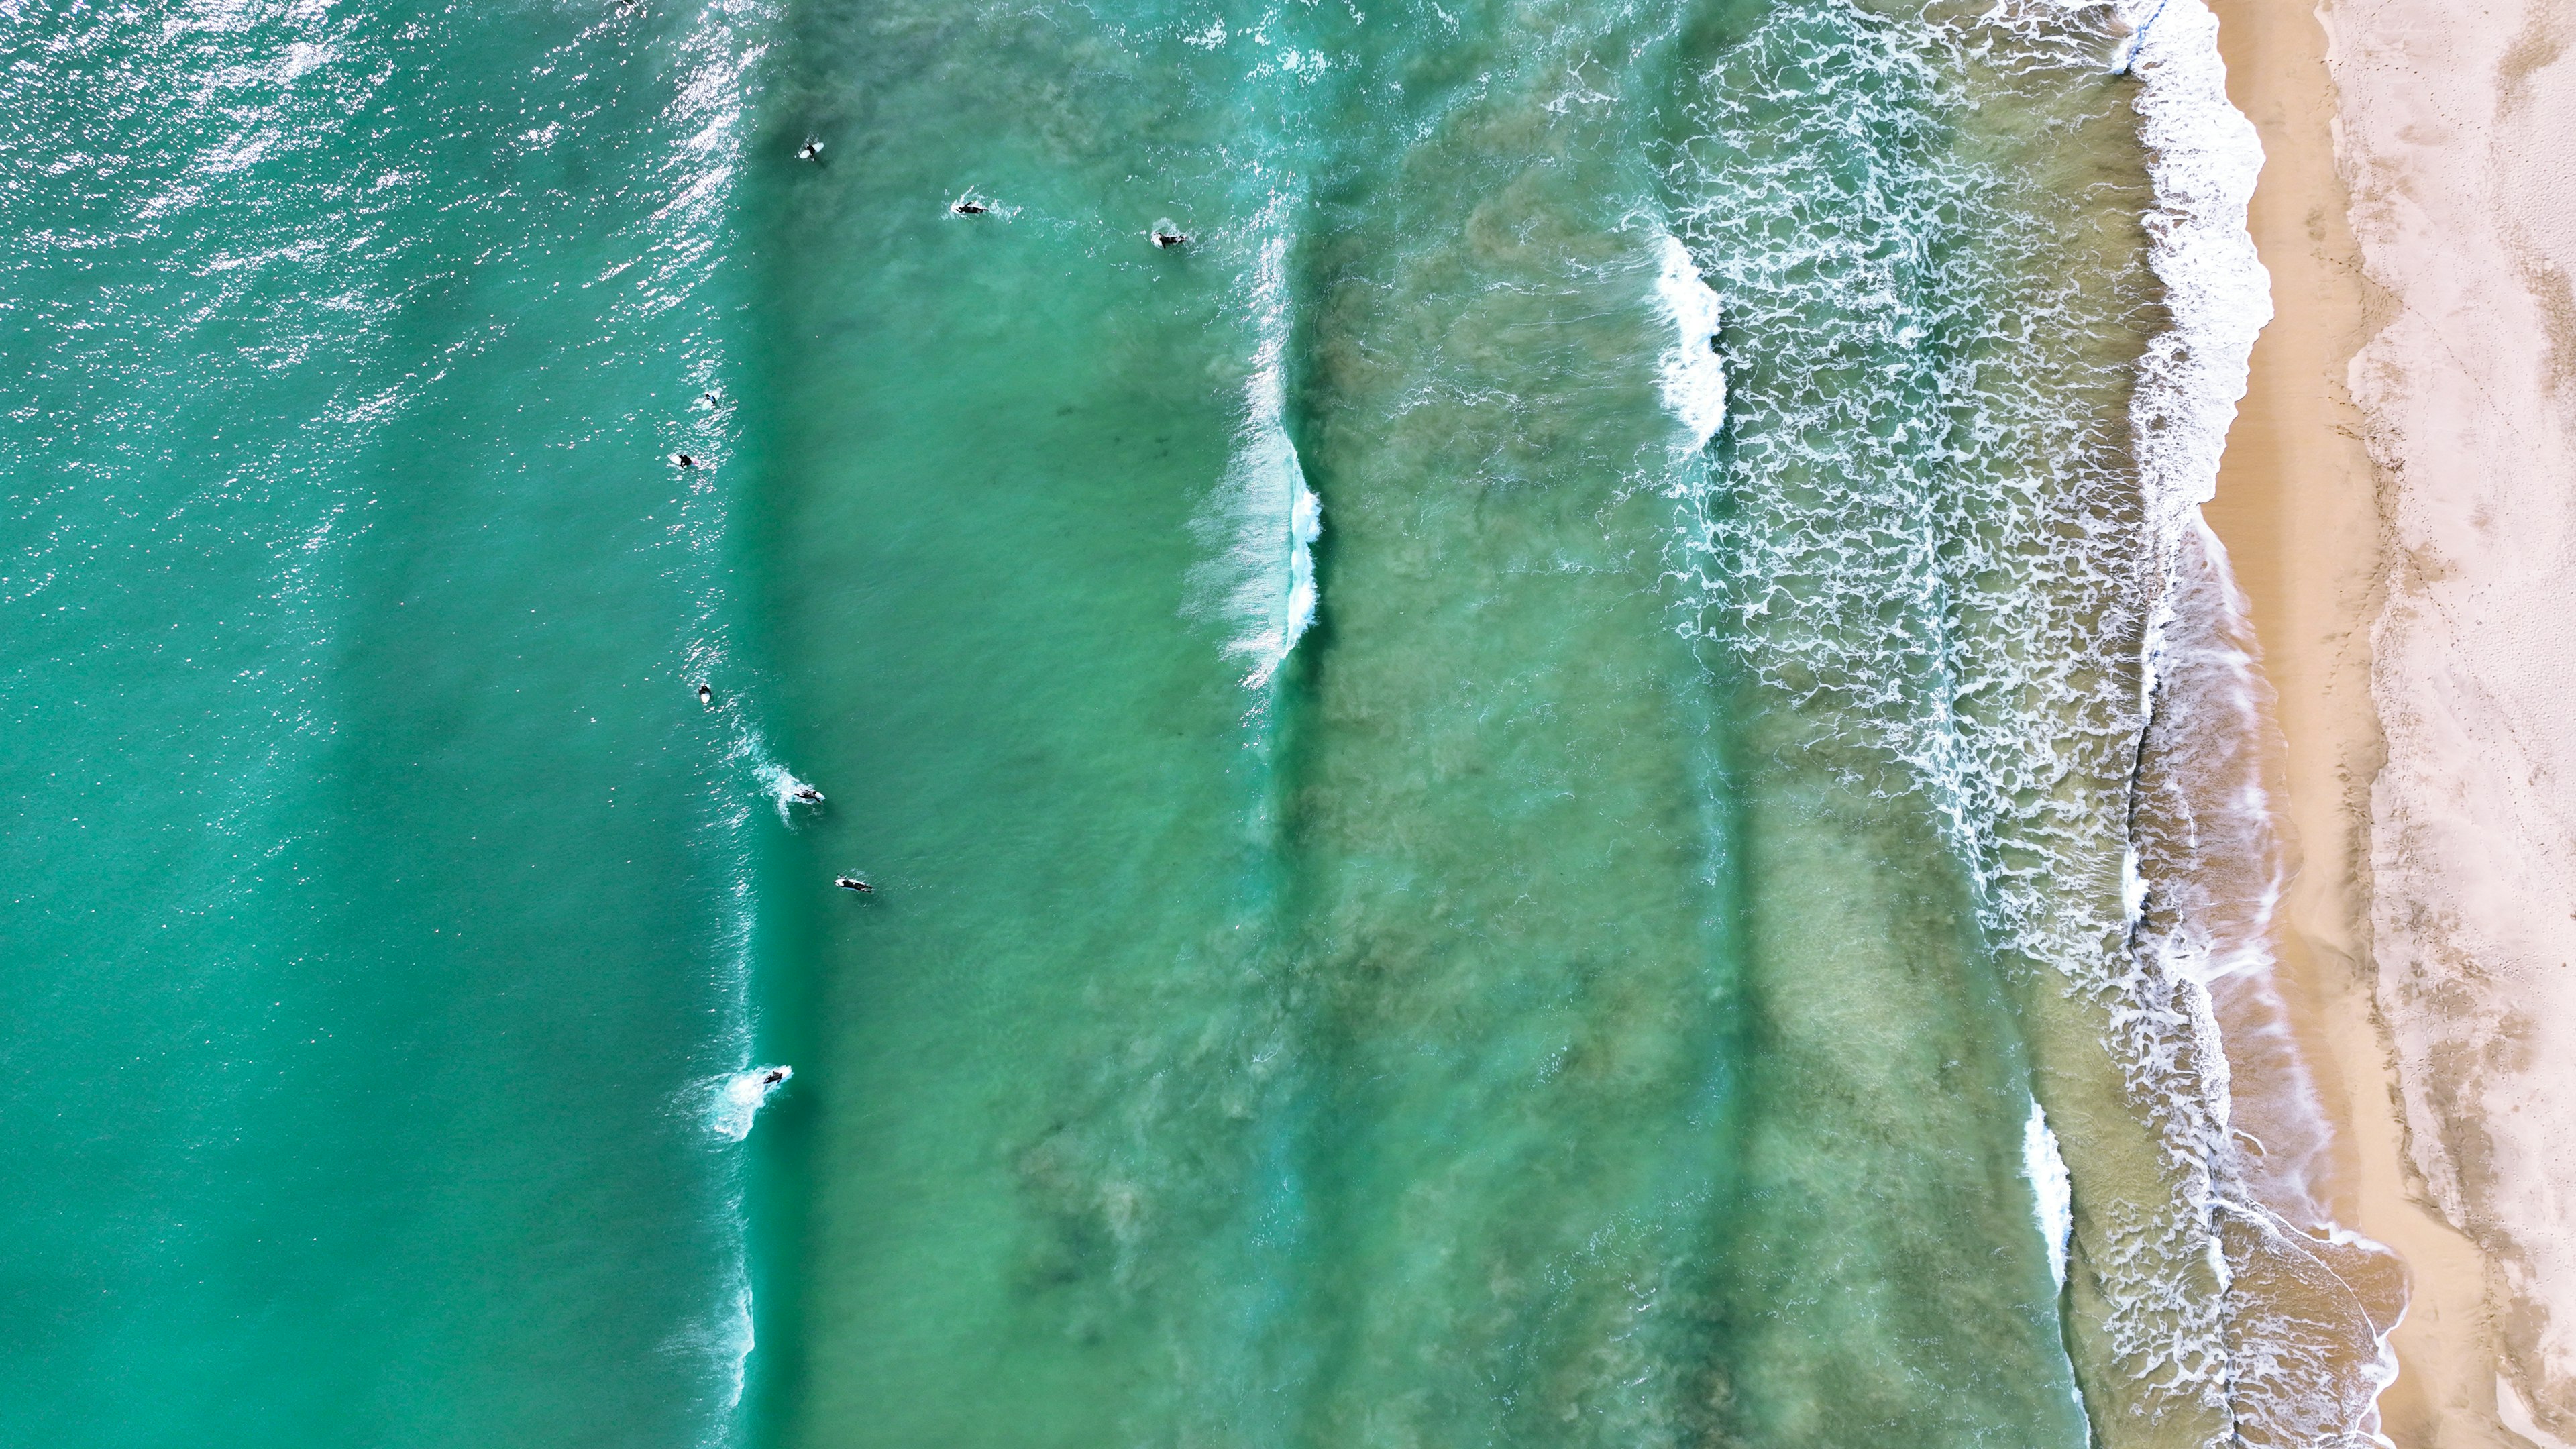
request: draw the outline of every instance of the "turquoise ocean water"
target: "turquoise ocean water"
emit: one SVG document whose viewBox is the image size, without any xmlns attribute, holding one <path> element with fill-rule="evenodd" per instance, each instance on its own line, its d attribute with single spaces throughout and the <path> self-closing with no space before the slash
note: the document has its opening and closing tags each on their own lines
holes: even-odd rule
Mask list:
<svg viewBox="0 0 2576 1449">
<path fill-rule="evenodd" d="M 2219 555 L 2196 519 L 2263 303 L 2241 224 L 2253 159 L 2196 0 L 2164 5 L 1053 0 L 448 8 L 305 0 L 138 9 L 40 3 L 0 19 L 0 426 L 8 1048 L 0 1441 L 65 1445 L 2360 1445 L 2384 1374 L 2385 1259 L 2331 1227 L 2288 1047 L 2229 1080 L 2219 1018 L 2277 1024 L 2259 940 L 2281 853 L 2262 822 L 2261 686 Z"/>
</svg>

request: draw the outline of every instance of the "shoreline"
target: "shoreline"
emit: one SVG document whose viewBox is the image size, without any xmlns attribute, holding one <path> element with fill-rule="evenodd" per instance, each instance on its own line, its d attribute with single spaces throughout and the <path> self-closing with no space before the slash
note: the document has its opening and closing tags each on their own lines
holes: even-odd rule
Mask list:
<svg viewBox="0 0 2576 1449">
<path fill-rule="evenodd" d="M 2372 425 L 2345 385 L 2353 361 L 2389 321 L 2392 300 L 2368 281 L 2337 150 L 2340 99 L 2329 67 L 2327 18 L 2291 0 L 2213 0 L 2231 100 L 2256 126 L 2267 156 L 2247 221 L 2271 277 L 2276 317 L 2254 346 L 2248 392 L 2228 437 L 2215 497 L 2202 511 L 2225 545 L 2273 686 L 2286 796 L 2275 808 L 2295 866 L 2273 927 L 2277 985 L 2333 1138 L 2317 1197 L 2341 1225 L 2395 1250 L 2407 1268 L 2409 1303 L 2388 1340 L 2399 1370 L 2379 1398 L 2383 1434 L 2407 1449 L 2503 1449 L 2518 1442 L 2497 1423 L 2496 1344 L 2486 1296 L 2487 1256 L 2435 1212 L 2411 1156 L 2396 1062 L 2379 1010 L 2372 928 L 2373 787 L 2387 754 L 2374 686 L 2374 629 L 2388 599 L 2383 480 L 2366 440 Z"/>
<path fill-rule="evenodd" d="M 2569 1150 L 2576 1081 L 2576 730 L 2565 681 L 2576 678 L 2576 550 L 2576 420 L 2570 358 L 2576 356 L 2576 200 L 2563 138 L 2576 130 L 2576 67 L 2561 6 L 2518 0 L 2466 10 L 2421 0 L 2338 0 L 2329 62 L 2339 94 L 2337 146 L 2366 273 L 2389 303 L 2348 374 L 2384 484 L 2389 593 L 2374 625 L 2373 687 L 2387 748 L 2370 794 L 2370 926 L 2380 1018 L 2395 1058 L 2413 1185 L 2484 1254 L 2479 1383 L 2461 1382 L 2458 1397 L 2495 1442 L 2555 1445 L 2576 1436 L 2576 1161 Z"/>
</svg>

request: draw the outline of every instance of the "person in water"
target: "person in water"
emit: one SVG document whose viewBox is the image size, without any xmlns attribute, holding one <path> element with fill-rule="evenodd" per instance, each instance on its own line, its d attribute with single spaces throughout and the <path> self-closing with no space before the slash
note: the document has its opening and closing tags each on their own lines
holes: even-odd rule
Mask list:
<svg viewBox="0 0 2576 1449">
<path fill-rule="evenodd" d="M 818 160 L 823 150 L 823 143 L 816 139 L 808 138 L 796 153 L 798 159 L 810 161 Z"/>
<path fill-rule="evenodd" d="M 836 879 L 835 884 L 841 888 L 860 893 L 873 893 L 873 885 L 854 877 L 843 876 Z"/>
<path fill-rule="evenodd" d="M 697 464 L 697 460 L 691 455 L 684 453 L 676 453 L 672 455 L 672 460 L 676 466 L 685 469 L 694 468 Z"/>
<path fill-rule="evenodd" d="M 773 1068 L 764 1073 L 761 1085 L 766 1086 L 774 1086 L 784 1081 L 789 1073 L 783 1069 Z"/>
<path fill-rule="evenodd" d="M 696 693 L 703 707 L 712 708 L 715 702 L 715 695 L 709 683 L 702 681 L 697 684 Z"/>
<path fill-rule="evenodd" d="M 791 793 L 796 800 L 809 803 L 821 803 L 825 797 L 817 788 L 809 784 L 798 784 Z"/>
<path fill-rule="evenodd" d="M 953 203 L 950 208 L 953 214 L 964 216 L 984 215 L 990 208 L 980 203 L 970 200 L 962 199 Z"/>
<path fill-rule="evenodd" d="M 1189 239 L 1186 235 L 1156 230 L 1150 233 L 1153 244 L 1159 249 L 1165 249 L 1187 245 Z"/>
</svg>

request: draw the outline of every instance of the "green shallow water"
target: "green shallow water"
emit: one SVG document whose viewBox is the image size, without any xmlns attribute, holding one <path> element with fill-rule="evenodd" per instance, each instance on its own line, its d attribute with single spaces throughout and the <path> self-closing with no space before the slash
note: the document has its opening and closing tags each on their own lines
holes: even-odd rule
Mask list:
<svg viewBox="0 0 2576 1449">
<path fill-rule="evenodd" d="M 1701 598 L 1672 571 L 1715 485 L 1658 400 L 1657 360 L 1682 341 L 1654 299 L 1660 158 L 1695 66 L 1756 8 L 1674 19 L 1557 6 L 1392 34 L 1316 10 L 1235 21 L 1277 60 L 1228 76 L 1192 16 L 1024 16 L 943 8 L 800 13 L 779 131 L 825 137 L 825 165 L 776 177 L 770 363 L 782 380 L 769 553 L 797 591 L 767 600 L 799 758 L 865 796 L 801 837 L 809 879 L 862 856 L 888 887 L 872 902 L 822 901 L 807 1005 L 781 1034 L 810 1074 L 765 1130 L 795 1217 L 795 1305 L 764 1338 L 762 1420 L 794 1443 L 2073 1442 L 2083 1436 L 2022 1155 L 2026 1068 L 1962 878 L 1920 803 L 1879 799 L 1837 759 L 1799 758 L 1784 710 L 1701 637 Z M 1245 686 L 1195 588 L 1237 426 L 1256 433 L 1264 335 L 1280 338 L 1282 418 L 1324 512 L 1318 621 L 1276 680 Z M 1140 245 L 1154 216 L 1197 234 L 1177 256 Z M 953 218 L 941 203 L 969 188 L 1010 210 Z"/>
<path fill-rule="evenodd" d="M 0 1438 L 61 1444 L 1430 1445 L 2073 1445 L 2128 1392 L 2084 1275 L 2063 1314 L 2028 1149 L 2033 1087 L 2103 1118 L 2068 1155 L 2100 1203 L 2162 1203 L 2173 1173 L 2041 944 L 2116 936 L 2144 557 L 2123 441 L 2130 364 L 2162 317 L 2144 270 L 2144 173 L 2098 17 L 2007 26 L 1822 0 L 1370 6 L 816 4 L 770 9 L 238 7 L 147 17 L 67 7 L 8 20 L 5 644 L 10 1162 Z M 1693 437 L 1669 389 L 1726 376 L 1725 426 Z M 767 1062 L 795 1069 L 756 1121 L 723 1098 Z M 1716 332 L 1672 310 L 1676 275 L 1724 306 Z"/>
</svg>

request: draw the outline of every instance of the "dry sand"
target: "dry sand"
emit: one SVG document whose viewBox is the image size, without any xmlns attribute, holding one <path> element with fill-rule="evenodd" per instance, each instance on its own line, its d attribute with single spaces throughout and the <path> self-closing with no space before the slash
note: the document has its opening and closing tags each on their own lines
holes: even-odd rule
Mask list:
<svg viewBox="0 0 2576 1449">
<path fill-rule="evenodd" d="M 2210 516 L 2248 593 L 2287 741 L 2288 823 L 2304 858 L 2281 919 L 2283 975 L 2327 1111 L 2342 1131 L 2329 1201 L 2340 1221 L 2399 1250 L 2413 1271 L 2413 1301 L 2394 1339 L 2402 1374 L 2382 1398 L 2386 1434 L 2403 1447 L 2576 1441 L 2576 875 L 2576 428 L 2567 373 L 2576 363 L 2576 314 L 2565 278 L 2576 263 L 2576 59 L 2576 5 L 2564 0 L 2346 0 L 2321 13 L 2296 0 L 2216 0 L 2233 98 L 2260 129 L 2268 159 L 2250 221 L 2273 280 L 2278 317 L 2262 338 Z"/>
</svg>

